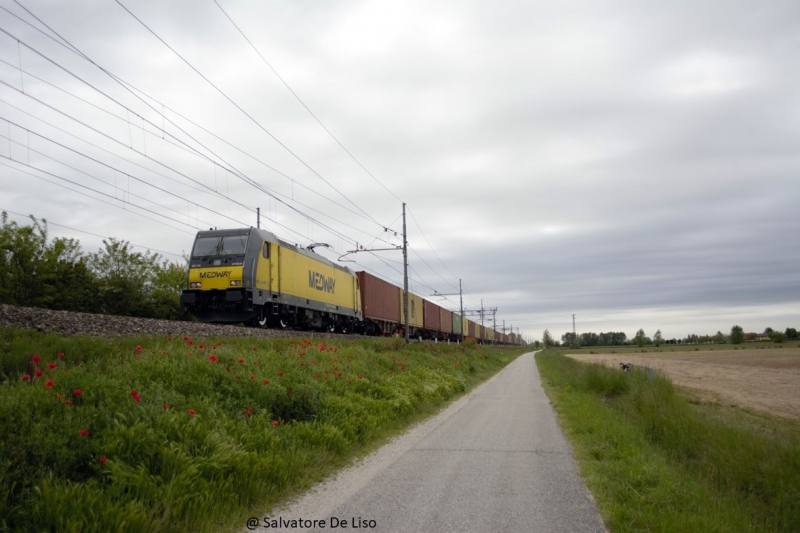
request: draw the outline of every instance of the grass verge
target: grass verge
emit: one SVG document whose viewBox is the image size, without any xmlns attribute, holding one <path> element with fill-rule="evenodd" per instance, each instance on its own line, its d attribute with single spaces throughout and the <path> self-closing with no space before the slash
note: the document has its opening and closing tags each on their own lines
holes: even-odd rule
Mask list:
<svg viewBox="0 0 800 533">
<path fill-rule="evenodd" d="M 283 339 L 100 338 L 63 336 L 0 327 L 0 531 L 127 532 L 216 531 L 242 526 L 248 509 L 262 510 L 322 476 L 501 369 L 524 350 L 463 345 L 409 345 L 394 339 L 319 342 Z"/>
<path fill-rule="evenodd" d="M 701 531 L 708 532 L 800 532 L 800 432 L 787 432 L 784 426 L 792 421 L 767 419 L 751 420 L 746 413 L 724 414 L 717 409 L 690 404 L 667 378 L 656 373 L 652 381 L 642 370 L 626 373 L 600 365 L 579 363 L 552 350 L 537 354 L 537 363 L 545 389 L 571 442 L 580 470 L 596 500 L 606 526 L 610 532 L 654 531 L 667 532 Z"/>
</svg>

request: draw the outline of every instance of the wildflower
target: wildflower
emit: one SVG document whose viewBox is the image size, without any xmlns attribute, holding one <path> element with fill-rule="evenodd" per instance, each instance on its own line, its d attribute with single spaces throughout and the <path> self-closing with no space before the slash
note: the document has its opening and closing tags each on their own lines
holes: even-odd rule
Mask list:
<svg viewBox="0 0 800 533">
<path fill-rule="evenodd" d="M 48 369 L 52 369 L 56 368 L 57 364 L 53 362 L 48 363 Z"/>
<path fill-rule="evenodd" d="M 61 395 L 57 393 L 56 396 L 55 394 L 56 399 L 60 401 L 62 398 L 62 396 Z"/>
<path fill-rule="evenodd" d="M 239 358 L 237 362 L 241 364 L 242 364 L 246 361 L 242 358 Z"/>
<path fill-rule="evenodd" d="M 105 457 L 101 457 L 97 460 L 102 464 L 104 464 L 107 460 L 107 458 Z"/>
<path fill-rule="evenodd" d="M 136 390 L 132 390 L 131 393 L 132 398 L 138 403 L 142 402 L 138 392 Z"/>
<path fill-rule="evenodd" d="M 35 372 L 35 377 L 41 377 L 43 375 L 43 371 L 39 369 L 38 368 Z"/>
<path fill-rule="evenodd" d="M 79 389 L 75 389 L 73 392 L 74 395 L 77 396 L 81 396 L 83 393 L 83 391 Z"/>
<path fill-rule="evenodd" d="M 192 346 L 194 344 L 192 340 L 189 340 L 188 343 L 188 345 Z"/>
<path fill-rule="evenodd" d="M 142 347 L 138 345 L 137 345 L 135 349 L 137 352 L 141 352 L 142 351 Z"/>
<path fill-rule="evenodd" d="M 197 347 L 200 349 L 205 349 L 205 345 L 203 344 L 201 344 Z"/>
<path fill-rule="evenodd" d="M 23 374 L 22 379 L 23 381 L 27 381 L 31 379 L 31 376 L 28 374 L 24 375 Z"/>
<path fill-rule="evenodd" d="M 51 380 L 47 380 L 45 384 L 45 387 L 49 389 L 53 388 L 54 384 L 55 383 Z"/>
<path fill-rule="evenodd" d="M 33 355 L 31 359 L 34 365 L 38 364 L 41 360 L 40 356 L 36 355 Z"/>
<path fill-rule="evenodd" d="M 191 415 L 196 415 L 196 411 L 193 409 L 189 409 L 188 412 Z"/>
<path fill-rule="evenodd" d="M 238 381 L 239 379 L 240 381 L 241 377 L 237 375 L 238 376 L 235 376 Z"/>
<path fill-rule="evenodd" d="M 70 400 L 68 399 L 64 401 L 65 405 L 72 405 L 73 402 Z"/>
<path fill-rule="evenodd" d="M 288 391 L 288 395 L 291 395 L 289 396 L 293 395 L 293 391 L 289 390 L 291 391 Z"/>
<path fill-rule="evenodd" d="M 170 406 L 168 404 L 164 403 L 163 406 L 164 409 L 166 410 L 170 408 Z"/>
<path fill-rule="evenodd" d="M 265 379 L 264 379 L 262 383 L 266 385 L 269 384 L 269 380 Z"/>
<path fill-rule="evenodd" d="M 168 351 L 164 350 L 163 349 L 162 354 L 166 355 L 164 354 L 167 354 L 167 352 Z"/>
<path fill-rule="evenodd" d="M 209 358 L 208 358 L 210 362 L 214 363 L 217 362 L 218 359 L 216 355 L 215 354 L 211 354 Z"/>
<path fill-rule="evenodd" d="M 82 429 L 78 431 L 81 436 L 86 436 L 89 434 L 89 430 L 87 429 Z"/>
<path fill-rule="evenodd" d="M 276 420 L 274 420 L 270 423 L 274 426 L 278 426 L 279 424 L 280 423 Z"/>
<path fill-rule="evenodd" d="M 249 375 L 249 378 L 252 379 L 250 380 L 255 379 L 255 375 Z"/>
<path fill-rule="evenodd" d="M 184 341 L 188 341 L 189 340 L 188 336 L 183 336 L 182 340 Z"/>
<path fill-rule="evenodd" d="M 257 347 L 253 347 L 253 349 L 252 347 L 253 351 L 257 351 Z"/>
<path fill-rule="evenodd" d="M 169 335 L 167 338 L 168 341 L 171 341 L 172 339 L 171 335 L 170 337 Z"/>
<path fill-rule="evenodd" d="M 252 414 L 253 410 L 252 408 L 248 407 L 246 410 L 246 415 L 248 416 Z"/>
<path fill-rule="evenodd" d="M 59 359 L 63 359 L 64 356 L 64 352 L 59 352 L 57 355 L 57 356 Z"/>
<path fill-rule="evenodd" d="M 279 372 L 279 376 L 284 376 L 284 373 L 283 372 Z"/>
</svg>

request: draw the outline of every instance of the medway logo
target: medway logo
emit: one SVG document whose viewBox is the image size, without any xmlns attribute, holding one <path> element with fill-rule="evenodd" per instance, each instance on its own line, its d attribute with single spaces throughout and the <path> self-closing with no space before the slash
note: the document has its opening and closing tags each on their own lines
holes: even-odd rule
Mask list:
<svg viewBox="0 0 800 533">
<path fill-rule="evenodd" d="M 202 272 L 198 275 L 201 279 L 206 278 L 227 278 L 231 276 L 231 271 L 213 271 L 209 272 Z"/>
<path fill-rule="evenodd" d="M 321 291 L 331 293 L 335 293 L 335 284 L 336 280 L 332 277 L 327 277 L 317 272 L 309 271 L 309 287 Z"/>
</svg>

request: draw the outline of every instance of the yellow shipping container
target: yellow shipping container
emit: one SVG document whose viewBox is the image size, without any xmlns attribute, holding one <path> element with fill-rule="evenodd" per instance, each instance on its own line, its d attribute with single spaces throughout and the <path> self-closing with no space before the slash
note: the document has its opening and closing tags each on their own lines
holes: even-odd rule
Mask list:
<svg viewBox="0 0 800 533">
<path fill-rule="evenodd" d="M 408 292 L 409 310 L 409 327 L 423 327 L 423 298 Z M 400 320 L 401 324 L 405 324 L 405 316 L 403 306 L 404 302 L 403 293 L 403 289 L 398 289 L 400 297 Z"/>
</svg>

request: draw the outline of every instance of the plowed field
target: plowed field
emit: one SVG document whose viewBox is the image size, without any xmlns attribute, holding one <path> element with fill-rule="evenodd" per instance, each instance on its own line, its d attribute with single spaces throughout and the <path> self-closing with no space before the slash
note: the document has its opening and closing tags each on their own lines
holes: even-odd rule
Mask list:
<svg viewBox="0 0 800 533">
<path fill-rule="evenodd" d="M 618 367 L 621 362 L 658 369 L 668 375 L 674 383 L 690 390 L 705 400 L 769 413 L 800 420 L 800 349 L 792 348 L 777 350 L 740 350 L 689 352 L 666 352 L 631 354 L 568 354 L 568 356 L 584 362 L 601 362 L 607 365 Z"/>
</svg>

